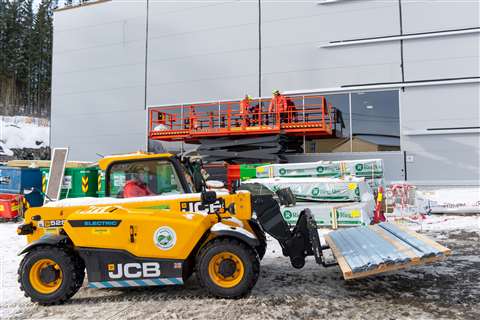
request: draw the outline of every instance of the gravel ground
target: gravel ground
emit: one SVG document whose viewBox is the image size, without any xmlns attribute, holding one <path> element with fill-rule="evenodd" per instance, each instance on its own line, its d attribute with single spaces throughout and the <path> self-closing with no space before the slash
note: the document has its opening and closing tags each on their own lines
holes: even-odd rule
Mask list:
<svg viewBox="0 0 480 320">
<path fill-rule="evenodd" d="M 14 233 L 16 226 L 12 223 L 0 224 L 0 239 L 5 246 L 2 250 L 0 309 L 0 318 L 17 319 L 179 319 L 221 319 L 233 317 L 237 319 L 320 319 L 324 318 L 351 319 L 480 319 L 480 238 L 478 217 L 454 217 L 435 222 L 434 227 L 423 228 L 423 232 L 452 249 L 453 253 L 447 260 L 432 265 L 417 267 L 402 271 L 349 282 L 344 281 L 337 267 L 326 269 L 317 265 L 311 259 L 302 270 L 293 269 L 286 258 L 282 257 L 278 245 L 273 241 L 269 241 L 269 250 L 263 261 L 260 279 L 249 297 L 237 300 L 227 300 L 208 297 L 202 292 L 193 276 L 183 287 L 166 287 L 131 289 L 99 290 L 83 288 L 65 305 L 49 307 L 36 306 L 23 297 L 16 282 L 16 270 L 20 259 L 14 255 L 23 244 Z M 457 220 L 463 220 L 459 225 Z"/>
</svg>

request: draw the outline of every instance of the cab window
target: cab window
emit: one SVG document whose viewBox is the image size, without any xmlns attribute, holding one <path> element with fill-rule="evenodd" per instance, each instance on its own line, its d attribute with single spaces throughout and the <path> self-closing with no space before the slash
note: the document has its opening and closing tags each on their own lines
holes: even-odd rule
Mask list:
<svg viewBox="0 0 480 320">
<path fill-rule="evenodd" d="M 109 177 L 110 178 L 109 189 L 111 197 L 124 198 L 160 195 L 180 194 L 185 192 L 182 186 L 172 163 L 168 161 L 156 160 L 146 160 L 144 161 L 118 163 L 111 166 Z"/>
</svg>

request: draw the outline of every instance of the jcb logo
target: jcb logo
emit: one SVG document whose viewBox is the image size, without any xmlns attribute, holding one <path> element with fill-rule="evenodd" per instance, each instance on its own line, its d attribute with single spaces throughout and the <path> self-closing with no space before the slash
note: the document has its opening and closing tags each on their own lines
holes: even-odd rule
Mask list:
<svg viewBox="0 0 480 320">
<path fill-rule="evenodd" d="M 203 204 L 199 201 L 185 202 L 181 202 L 181 211 L 184 212 L 194 212 L 209 213 L 213 213 L 218 210 L 224 208 L 225 206 L 223 201 L 217 200 L 214 204 L 210 204 L 206 209 L 200 209 L 201 205 Z"/>
<path fill-rule="evenodd" d="M 143 278 L 152 278 L 159 277 L 161 273 L 160 270 L 160 264 L 157 262 L 146 262 L 142 263 L 137 263 L 115 264 L 108 264 L 108 276 L 112 279 L 117 279 L 126 278 L 130 279 Z"/>
</svg>

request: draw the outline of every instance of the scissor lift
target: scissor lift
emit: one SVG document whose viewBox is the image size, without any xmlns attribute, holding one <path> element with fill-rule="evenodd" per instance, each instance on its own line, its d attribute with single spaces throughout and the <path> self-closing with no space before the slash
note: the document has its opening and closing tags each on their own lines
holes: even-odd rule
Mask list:
<svg viewBox="0 0 480 320">
<path fill-rule="evenodd" d="M 180 141 L 191 143 L 202 144 L 200 148 L 207 156 L 212 152 L 212 159 L 219 160 L 219 154 L 225 154 L 225 159 L 235 158 L 242 161 L 271 160 L 281 154 L 301 151 L 302 138 L 310 139 L 334 136 L 337 119 L 337 111 L 329 104 L 324 96 L 315 95 L 286 97 L 288 110 L 268 112 L 271 99 L 258 98 L 250 100 L 250 108 L 244 114 L 240 110 L 240 100 L 185 104 L 154 107 L 149 109 L 149 138 L 153 140 L 168 141 Z"/>
</svg>

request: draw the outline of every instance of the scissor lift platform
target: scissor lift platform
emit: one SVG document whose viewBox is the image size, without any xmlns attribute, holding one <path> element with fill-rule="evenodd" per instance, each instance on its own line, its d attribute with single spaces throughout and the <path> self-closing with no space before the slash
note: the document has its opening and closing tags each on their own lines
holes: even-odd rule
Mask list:
<svg viewBox="0 0 480 320">
<path fill-rule="evenodd" d="M 158 106 L 149 108 L 149 138 L 153 140 L 170 141 L 182 141 L 190 143 L 200 143 L 201 139 L 220 137 L 230 137 L 234 139 L 245 137 L 258 137 L 268 135 L 281 135 L 312 138 L 329 137 L 334 136 L 336 119 L 336 110 L 329 104 L 324 96 L 312 95 L 308 96 L 298 96 L 286 97 L 288 108 L 282 111 L 274 110 L 269 112 L 270 99 L 262 98 L 252 99 L 249 104 L 249 111 L 242 111 L 238 100 Z"/>
<path fill-rule="evenodd" d="M 415 232 L 401 225 L 388 223 L 382 223 L 372 226 L 338 230 L 325 235 L 326 242 L 332 251 L 343 274 L 344 279 L 348 280 L 361 278 L 395 270 L 404 269 L 413 266 L 431 263 L 442 260 L 447 256 L 451 254 L 451 250 L 443 246 L 423 235 Z"/>
</svg>

